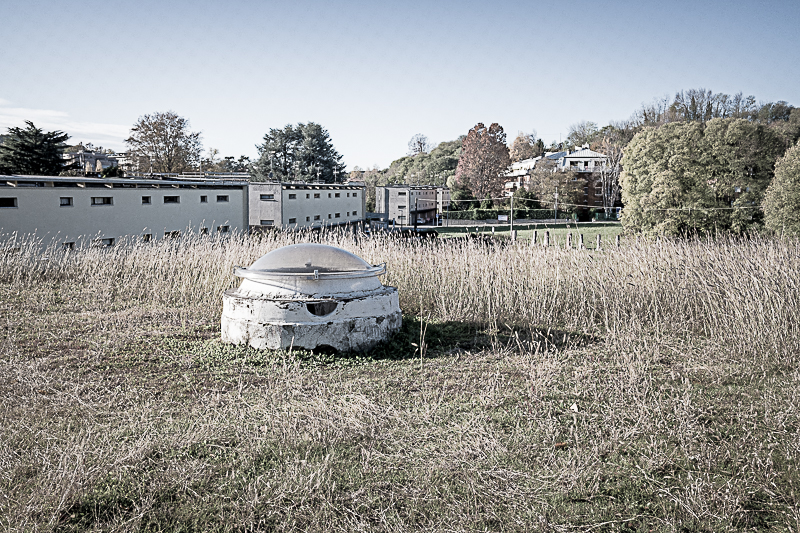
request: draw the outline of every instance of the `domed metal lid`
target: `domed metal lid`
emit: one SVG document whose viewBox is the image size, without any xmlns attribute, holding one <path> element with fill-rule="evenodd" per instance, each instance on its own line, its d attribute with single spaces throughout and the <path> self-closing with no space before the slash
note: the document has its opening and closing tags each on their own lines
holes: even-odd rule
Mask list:
<svg viewBox="0 0 800 533">
<path fill-rule="evenodd" d="M 248 268 L 238 267 L 234 269 L 234 275 L 254 281 L 281 278 L 322 279 L 341 279 L 378 276 L 385 273 L 385 264 L 373 266 L 357 256 L 342 249 L 327 245 L 306 243 L 286 246 L 273 251 L 261 257 Z"/>
</svg>

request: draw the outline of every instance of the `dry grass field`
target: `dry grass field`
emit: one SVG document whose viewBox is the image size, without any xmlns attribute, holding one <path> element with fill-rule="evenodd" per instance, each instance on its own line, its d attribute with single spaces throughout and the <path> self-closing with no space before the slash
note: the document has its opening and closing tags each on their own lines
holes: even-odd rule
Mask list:
<svg viewBox="0 0 800 533">
<path fill-rule="evenodd" d="M 427 242 L 325 235 L 323 241 L 352 251 L 373 263 L 388 262 L 384 283 L 398 286 L 406 325 L 394 340 L 366 354 L 340 354 L 256 352 L 218 342 L 222 291 L 236 283 L 231 271 L 282 245 L 319 236 L 276 234 L 262 238 L 201 238 L 40 255 L 18 241 L 19 252 L 0 257 L 0 531 L 799 531 L 800 523 L 800 242 L 765 239 L 638 243 L 628 238 L 619 249 L 579 251 L 455 239 Z"/>
</svg>

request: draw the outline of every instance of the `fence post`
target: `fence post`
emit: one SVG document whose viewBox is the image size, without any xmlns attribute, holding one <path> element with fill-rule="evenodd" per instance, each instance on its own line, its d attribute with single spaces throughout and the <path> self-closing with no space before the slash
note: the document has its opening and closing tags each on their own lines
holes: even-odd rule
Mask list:
<svg viewBox="0 0 800 533">
<path fill-rule="evenodd" d="M 531 240 L 531 244 L 532 246 L 537 244 L 537 230 L 533 230 L 533 232 Z"/>
<path fill-rule="evenodd" d="M 517 240 L 517 230 L 511 230 L 511 241 L 514 242 Z"/>
<path fill-rule="evenodd" d="M 618 249 L 620 246 L 620 235 L 616 235 L 615 240 L 615 245 Z"/>
<path fill-rule="evenodd" d="M 550 243 L 550 236 L 549 231 L 545 231 L 543 242 L 543 246 L 546 248 L 549 247 Z"/>
<path fill-rule="evenodd" d="M 567 233 L 567 237 L 565 247 L 567 249 L 571 249 L 572 247 L 572 232 Z"/>
<path fill-rule="evenodd" d="M 598 233 L 596 237 L 596 250 L 601 250 L 601 235 Z"/>
<path fill-rule="evenodd" d="M 578 249 L 580 250 L 584 250 L 584 236 L 581 232 L 581 234 L 579 234 L 579 240 Z"/>
</svg>

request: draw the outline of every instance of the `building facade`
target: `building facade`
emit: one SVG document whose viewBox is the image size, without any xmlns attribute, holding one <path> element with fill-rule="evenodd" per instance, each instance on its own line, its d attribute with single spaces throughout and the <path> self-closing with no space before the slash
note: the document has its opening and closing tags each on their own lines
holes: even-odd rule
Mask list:
<svg viewBox="0 0 800 533">
<path fill-rule="evenodd" d="M 262 230 L 272 228 L 294 230 L 358 224 L 362 222 L 366 215 L 366 189 L 364 185 L 351 183 L 341 184 L 308 183 L 304 182 L 251 182 L 248 209 L 248 223 L 251 230 Z"/>
<path fill-rule="evenodd" d="M 402 184 L 376 187 L 376 211 L 385 221 L 399 225 L 430 224 L 435 223 L 437 215 L 449 211 L 450 197 L 450 190 L 446 187 L 411 185 Z"/>
<path fill-rule="evenodd" d="M 65 249 L 87 245 L 109 246 L 126 237 L 139 238 L 146 241 L 177 237 L 187 232 L 205 234 L 214 232 L 225 233 L 247 230 L 247 207 L 248 185 L 246 180 L 210 180 L 93 178 L 39 176 L 0 176 L 0 236 L 34 234 L 46 245 L 55 238 Z"/>
</svg>

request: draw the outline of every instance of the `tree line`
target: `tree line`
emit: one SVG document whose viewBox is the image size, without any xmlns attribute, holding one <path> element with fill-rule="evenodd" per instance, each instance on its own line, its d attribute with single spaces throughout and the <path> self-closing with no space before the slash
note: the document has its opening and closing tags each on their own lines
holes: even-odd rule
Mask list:
<svg viewBox="0 0 800 533">
<path fill-rule="evenodd" d="M 245 155 L 220 157 L 219 151 L 211 147 L 203 158 L 202 134 L 191 130 L 189 120 L 170 111 L 142 115 L 132 127 L 125 141 L 128 151 L 126 155 L 133 163 L 134 171 L 148 173 L 180 173 L 189 171 L 224 172 L 250 172 L 252 180 L 304 180 L 317 179 L 328 182 L 339 180 L 345 175 L 345 166 L 340 155 L 333 146 L 327 130 L 315 123 L 288 125 L 281 129 L 270 129 L 263 139 L 264 143 L 256 146 L 260 156 L 253 162 Z M 82 170 L 64 160 L 63 153 L 70 151 L 92 151 L 113 154 L 110 150 L 95 150 L 92 144 L 67 146 L 68 135 L 61 131 L 46 132 L 26 120 L 26 128 L 10 127 L 7 134 L 0 136 L 0 173 L 28 175 L 58 175 L 83 174 Z M 112 171 L 109 175 L 120 175 L 122 172 Z"/>
<path fill-rule="evenodd" d="M 374 186 L 395 184 L 446 185 L 452 188 L 453 209 L 494 206 L 502 196 L 510 164 L 584 146 L 606 155 L 607 164 L 591 178 L 602 191 L 605 209 L 622 199 L 625 206 L 623 221 L 631 230 L 665 234 L 725 230 L 740 233 L 763 227 L 775 228 L 775 212 L 781 212 L 781 229 L 791 226 L 795 201 L 783 193 L 792 190 L 797 144 L 800 137 L 800 110 L 784 101 L 757 103 L 753 96 L 731 95 L 695 88 L 644 104 L 626 120 L 601 126 L 587 120 L 572 125 L 565 140 L 548 145 L 533 132 L 519 133 L 509 145 L 502 125 L 478 123 L 461 137 L 434 145 L 421 133 L 409 140 L 408 152 L 383 170 L 354 168 L 349 177 L 367 183 L 367 210 L 374 210 Z M 159 173 L 177 173 L 187 171 L 248 172 L 253 180 L 300 180 L 343 181 L 346 168 L 326 129 L 312 122 L 269 129 L 257 147 L 258 158 L 222 156 L 212 147 L 203 158 L 202 133 L 191 131 L 188 120 L 170 111 L 140 116 L 126 141 L 129 156 L 139 159 L 140 168 Z M 7 174 L 55 174 L 73 171 L 62 157 L 68 136 L 60 131 L 46 132 L 27 121 L 25 128 L 10 128 L 0 139 L 0 172 Z M 555 190 L 566 209 L 579 209 L 585 183 L 575 175 L 554 172 L 555 162 L 542 157 L 526 175 L 525 188 L 514 193 L 524 207 L 537 208 L 551 205 Z"/>
</svg>

